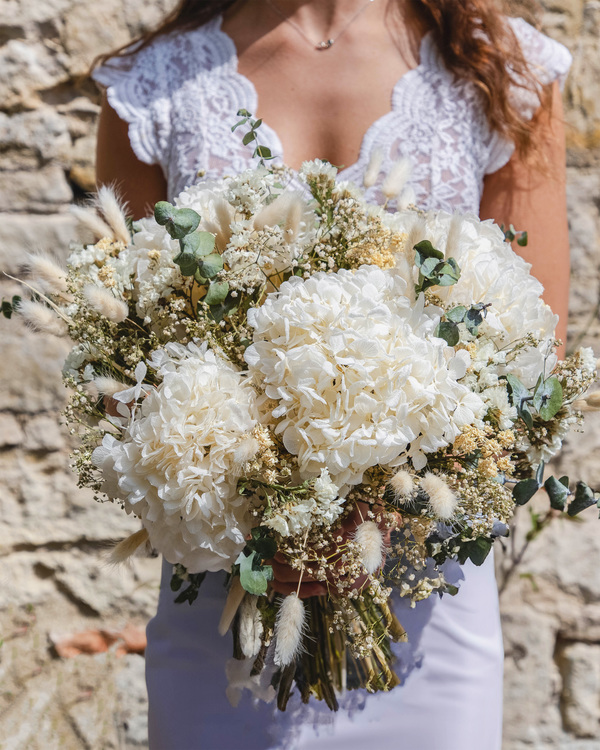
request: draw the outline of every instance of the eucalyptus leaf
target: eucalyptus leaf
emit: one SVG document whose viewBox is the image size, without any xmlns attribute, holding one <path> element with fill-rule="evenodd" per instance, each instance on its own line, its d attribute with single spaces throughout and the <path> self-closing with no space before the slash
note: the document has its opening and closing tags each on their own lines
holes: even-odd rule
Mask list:
<svg viewBox="0 0 600 750">
<path fill-rule="evenodd" d="M 467 311 L 467 308 L 461 305 L 460 305 L 446 312 L 445 316 L 448 320 L 452 322 L 457 323 L 463 322 Z"/>
<path fill-rule="evenodd" d="M 209 305 L 217 305 L 222 303 L 227 296 L 229 289 L 229 284 L 225 281 L 221 281 L 219 282 L 211 282 L 206 295 L 203 301 Z"/>
<path fill-rule="evenodd" d="M 567 499 L 570 493 L 568 487 L 567 487 L 552 475 L 544 482 L 544 487 L 548 494 L 550 500 L 550 504 L 553 509 L 560 510 L 564 510 Z"/>
<path fill-rule="evenodd" d="M 423 276 L 427 278 L 430 278 L 437 275 L 437 270 L 440 265 L 440 261 L 433 257 L 424 258 L 424 259 L 420 266 L 420 271 Z"/>
<path fill-rule="evenodd" d="M 543 479 L 545 469 L 545 465 L 546 465 L 544 461 L 540 461 L 540 463 L 536 471 L 535 478 L 539 485 L 541 486 Z"/>
<path fill-rule="evenodd" d="M 197 263 L 200 274 L 210 279 L 217 275 L 223 268 L 223 260 L 221 255 L 217 253 L 214 253 L 198 259 Z"/>
<path fill-rule="evenodd" d="M 437 328 L 435 334 L 438 338 L 444 339 L 449 346 L 454 346 L 458 343 L 460 338 L 458 326 L 453 321 L 442 321 Z"/>
<path fill-rule="evenodd" d="M 423 240 L 413 246 L 416 255 L 415 262 L 417 266 L 421 266 L 425 259 L 430 258 L 435 258 L 439 260 L 443 260 L 444 256 L 442 252 L 433 247 L 433 246 L 429 240 Z"/>
<path fill-rule="evenodd" d="M 165 228 L 173 239 L 181 239 L 197 229 L 201 217 L 197 212 L 189 208 L 177 208 L 165 201 L 160 201 L 155 205 L 154 214 L 156 221 Z"/>
<path fill-rule="evenodd" d="M 234 311 L 237 307 L 238 302 L 237 298 L 232 297 L 230 293 L 221 304 L 209 306 L 211 317 L 217 322 L 219 322 Z"/>
<path fill-rule="evenodd" d="M 533 404 L 540 416 L 544 421 L 548 421 L 553 418 L 562 406 L 563 400 L 563 394 L 562 387 L 559 380 L 555 377 L 550 377 L 536 387 L 533 398 Z"/>
<path fill-rule="evenodd" d="M 472 306 L 466 313 L 464 321 L 468 331 L 473 335 L 477 335 L 478 329 L 483 321 L 483 313 L 478 309 Z"/>
<path fill-rule="evenodd" d="M 260 566 L 260 557 L 254 550 L 248 557 L 242 552 L 236 561 L 240 568 L 240 581 L 243 588 L 249 593 L 258 596 L 267 592 L 268 582 L 272 576 L 272 570 L 271 566 Z"/>
<path fill-rule="evenodd" d="M 255 134 L 252 130 L 247 133 L 243 137 L 242 141 L 244 145 L 248 145 L 256 139 L 256 135 Z"/>
<path fill-rule="evenodd" d="M 258 146 L 255 151 L 255 154 L 260 157 L 264 159 L 269 159 L 273 158 L 272 155 L 271 151 L 268 147 L 264 146 Z"/>
<path fill-rule="evenodd" d="M 469 559 L 477 566 L 481 566 L 486 559 L 492 547 L 492 540 L 481 537 L 463 544 L 459 556 L 459 561 L 462 557 L 463 562 Z"/>
<path fill-rule="evenodd" d="M 571 501 L 568 507 L 567 512 L 569 516 L 575 516 L 584 510 L 600 501 L 596 496 L 592 489 L 584 482 L 581 481 L 577 483 L 574 497 Z"/>
<path fill-rule="evenodd" d="M 533 497 L 540 487 L 540 485 L 537 480 L 533 478 L 529 478 L 518 482 L 513 488 L 512 493 L 514 501 L 518 505 L 524 505 Z"/>
<path fill-rule="evenodd" d="M 528 235 L 527 231 L 523 231 L 520 236 L 517 240 L 517 244 L 522 247 L 523 247 L 527 246 L 528 242 Z"/>
<path fill-rule="evenodd" d="M 184 237 L 179 241 L 182 252 L 190 253 L 197 257 L 201 257 L 209 255 L 213 252 L 215 245 L 215 237 L 212 233 L 206 232 L 196 232 L 196 231 Z"/>
<path fill-rule="evenodd" d="M 450 258 L 438 268 L 436 273 L 437 277 L 437 284 L 440 286 L 450 286 L 456 284 L 460 277 L 460 270 L 457 263 L 453 258 Z"/>
<path fill-rule="evenodd" d="M 173 262 L 180 267 L 181 272 L 183 276 L 194 276 L 198 267 L 198 263 L 196 258 L 193 254 L 181 252 L 177 256 L 173 258 Z"/>
</svg>

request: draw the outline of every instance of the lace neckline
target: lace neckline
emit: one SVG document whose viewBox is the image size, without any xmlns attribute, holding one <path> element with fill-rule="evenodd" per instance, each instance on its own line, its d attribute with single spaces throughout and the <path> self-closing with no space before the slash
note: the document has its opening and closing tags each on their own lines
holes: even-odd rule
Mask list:
<svg viewBox="0 0 600 750">
<path fill-rule="evenodd" d="M 390 98 L 390 109 L 371 123 L 362 136 L 358 157 L 353 163 L 339 170 L 338 175 L 344 179 L 349 179 L 349 175 L 355 172 L 362 174 L 370 158 L 372 145 L 377 131 L 393 116 L 399 108 L 402 96 L 412 79 L 419 76 L 432 60 L 432 33 L 428 30 L 421 38 L 419 46 L 419 61 L 416 66 L 403 73 L 393 86 Z M 256 114 L 258 109 L 258 95 L 254 83 L 246 76 L 239 72 L 239 61 L 235 42 L 222 28 L 223 15 L 218 15 L 204 26 L 204 30 L 211 31 L 223 41 L 223 47 L 227 52 L 223 64 L 240 85 L 245 90 L 250 111 Z M 278 160 L 285 164 L 282 142 L 276 130 L 263 120 L 261 128 L 271 150 Z"/>
</svg>

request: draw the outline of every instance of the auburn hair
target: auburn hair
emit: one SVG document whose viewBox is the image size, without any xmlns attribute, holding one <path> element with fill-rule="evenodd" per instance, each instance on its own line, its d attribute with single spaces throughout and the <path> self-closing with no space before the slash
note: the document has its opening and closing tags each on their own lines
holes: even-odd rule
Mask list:
<svg viewBox="0 0 600 750">
<path fill-rule="evenodd" d="M 530 70 L 514 32 L 505 19 L 505 15 L 527 15 L 529 21 L 533 20 L 533 8 L 537 7 L 537 0 L 409 0 L 417 17 L 426 29 L 431 30 L 446 67 L 459 78 L 472 82 L 481 93 L 487 119 L 491 128 L 515 144 L 516 152 L 523 157 L 530 157 L 539 150 L 533 136 L 539 114 L 550 109 L 552 98 L 552 87 L 542 86 Z M 181 0 L 175 8 L 158 27 L 135 40 L 139 43 L 132 48 L 130 43 L 95 60 L 94 66 L 116 55 L 128 55 L 149 44 L 157 37 L 174 31 L 197 28 L 233 6 L 238 0 Z M 541 105 L 536 116 L 530 120 L 515 106 L 509 90 L 515 86 L 536 92 Z"/>
</svg>

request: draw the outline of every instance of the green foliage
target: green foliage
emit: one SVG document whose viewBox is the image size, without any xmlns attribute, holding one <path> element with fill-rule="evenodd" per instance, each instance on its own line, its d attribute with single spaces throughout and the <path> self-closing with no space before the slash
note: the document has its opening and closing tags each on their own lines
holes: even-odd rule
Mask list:
<svg viewBox="0 0 600 750">
<path fill-rule="evenodd" d="M 477 566 L 482 565 L 492 548 L 493 540 L 481 537 L 468 541 L 462 544 L 458 556 L 459 561 L 462 565 L 468 558 Z"/>
<path fill-rule="evenodd" d="M 459 343 L 460 338 L 458 326 L 453 321 L 442 321 L 438 326 L 434 335 L 445 340 L 449 346 L 454 346 Z"/>
<path fill-rule="evenodd" d="M 533 497 L 540 487 L 540 483 L 534 478 L 530 478 L 518 482 L 513 488 L 512 493 L 514 501 L 518 505 L 524 505 Z"/>
<path fill-rule="evenodd" d="M 537 385 L 533 395 L 533 404 L 540 416 L 544 421 L 548 421 L 553 418 L 563 405 L 563 394 L 562 387 L 559 381 L 556 377 L 550 377 L 540 382 Z"/>
<path fill-rule="evenodd" d="M 577 482 L 575 493 L 573 498 L 569 504 L 567 511 L 568 515 L 573 517 L 591 506 L 596 505 L 600 508 L 600 495 L 596 493 L 584 482 Z"/>
<path fill-rule="evenodd" d="M 544 483 L 544 487 L 548 494 L 550 500 L 550 504 L 553 509 L 563 511 L 565 507 L 567 499 L 570 493 L 568 485 L 568 478 L 562 476 L 561 480 L 557 480 L 554 476 L 550 476 Z M 566 486 L 563 480 L 566 480 Z"/>
<path fill-rule="evenodd" d="M 259 596 L 266 593 L 269 581 L 273 579 L 273 570 L 271 566 L 262 564 L 262 558 L 256 551 L 252 551 L 248 557 L 243 551 L 235 562 L 239 567 L 240 581 L 243 587 L 248 593 Z"/>
<path fill-rule="evenodd" d="M 517 231 L 511 223 L 506 231 L 503 224 L 500 227 L 503 232 L 505 236 L 505 240 L 511 244 L 517 238 L 517 244 L 522 247 L 527 246 L 528 242 L 528 236 L 527 231 Z"/>
<path fill-rule="evenodd" d="M 259 157 L 261 163 L 264 167 L 264 161 L 269 160 L 274 158 L 269 148 L 260 144 L 258 139 L 257 132 L 262 124 L 262 119 L 254 119 L 251 113 L 245 109 L 241 109 L 237 112 L 237 116 L 241 118 L 232 128 L 232 133 L 239 127 L 249 125 L 249 131 L 242 137 L 242 142 L 245 146 L 255 143 L 255 148 L 253 152 L 253 158 Z"/>
<path fill-rule="evenodd" d="M 419 280 L 416 286 L 416 292 L 418 293 L 427 289 L 433 286 L 450 286 L 456 283 L 460 277 L 460 270 L 456 261 L 452 258 L 444 259 L 444 255 L 432 245 L 430 241 L 424 240 L 414 245 L 415 257 L 415 263 L 419 269 Z"/>
<path fill-rule="evenodd" d="M 22 298 L 18 295 L 14 295 L 10 301 L 2 299 L 0 306 L 0 310 L 2 314 L 5 318 L 10 319 L 17 310 Z"/>
<path fill-rule="evenodd" d="M 461 305 L 456 307 L 449 310 L 445 313 L 445 317 L 450 321 L 458 324 L 464 321 L 467 312 L 467 308 Z"/>
<path fill-rule="evenodd" d="M 182 239 L 196 230 L 199 224 L 201 218 L 199 214 L 192 209 L 186 208 L 177 208 L 166 201 L 161 201 L 155 204 L 154 217 L 158 224 L 164 227 L 173 239 Z"/>
<path fill-rule="evenodd" d="M 200 587 L 206 576 L 206 572 L 192 574 L 188 574 L 184 566 L 176 564 L 170 582 L 170 587 L 173 592 L 179 591 L 182 587 L 185 581 L 188 585 L 176 598 L 174 603 L 182 603 L 187 601 L 190 605 L 195 601 L 198 595 Z"/>
<path fill-rule="evenodd" d="M 529 404 L 533 399 L 529 391 L 517 377 L 508 373 L 507 378 L 513 406 L 517 409 L 517 413 L 529 429 L 533 429 L 533 419 Z"/>
<path fill-rule="evenodd" d="M 229 289 L 229 285 L 225 280 L 220 282 L 211 282 L 206 295 L 203 301 L 210 306 L 222 304 L 227 296 Z"/>
<path fill-rule="evenodd" d="M 180 246 L 180 252 L 173 260 L 180 268 L 183 276 L 193 276 L 201 284 L 206 283 L 207 279 L 214 277 L 223 267 L 223 262 L 219 253 L 213 253 L 215 245 L 215 236 L 208 232 L 194 232 L 179 240 Z"/>
</svg>

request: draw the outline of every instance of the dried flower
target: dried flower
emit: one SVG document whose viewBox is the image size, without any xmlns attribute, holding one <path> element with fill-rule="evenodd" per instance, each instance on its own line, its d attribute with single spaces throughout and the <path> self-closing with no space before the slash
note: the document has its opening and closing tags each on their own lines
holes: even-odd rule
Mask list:
<svg viewBox="0 0 600 750">
<path fill-rule="evenodd" d="M 277 666 L 284 667 L 291 663 L 300 651 L 303 632 L 305 628 L 306 614 L 304 604 L 295 592 L 284 598 L 278 611 L 275 628 L 275 646 L 274 661 Z"/>
<path fill-rule="evenodd" d="M 384 547 L 383 535 L 375 522 L 370 520 L 362 523 L 357 527 L 354 536 L 354 541 L 361 547 L 361 561 L 366 571 L 370 574 L 375 573 L 380 567 L 382 563 Z"/>
<path fill-rule="evenodd" d="M 60 295 L 66 293 L 67 289 L 66 276 L 65 272 L 51 256 L 44 254 L 30 254 L 28 257 L 28 265 L 29 271 L 34 280 L 34 283 L 40 286 L 44 292 Z"/>
<path fill-rule="evenodd" d="M 414 482 L 411 474 L 407 471 L 401 469 L 394 474 L 388 483 L 394 493 L 395 498 L 399 503 L 404 503 L 410 500 L 414 491 Z"/>
<path fill-rule="evenodd" d="M 444 520 L 451 518 L 454 513 L 457 503 L 457 497 L 442 476 L 427 472 L 420 482 L 421 489 L 428 495 L 431 508 L 437 517 Z"/>
<path fill-rule="evenodd" d="M 127 303 L 123 300 L 118 298 L 108 289 L 93 284 L 89 284 L 84 287 L 83 292 L 85 298 L 92 308 L 113 322 L 118 323 L 123 321 L 128 317 L 129 311 Z"/>
<path fill-rule="evenodd" d="M 62 319 L 49 307 L 45 304 L 29 300 L 21 300 L 16 311 L 24 320 L 27 324 L 37 331 L 50 334 L 56 336 L 64 336 L 67 332 L 66 326 Z"/>
</svg>

